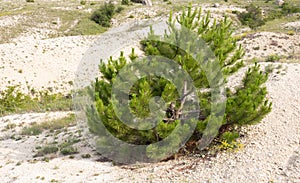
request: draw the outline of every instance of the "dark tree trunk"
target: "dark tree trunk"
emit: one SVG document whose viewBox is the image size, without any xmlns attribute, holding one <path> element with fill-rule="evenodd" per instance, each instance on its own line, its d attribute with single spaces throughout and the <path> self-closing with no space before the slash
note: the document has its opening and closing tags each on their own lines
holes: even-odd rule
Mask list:
<svg viewBox="0 0 300 183">
<path fill-rule="evenodd" d="M 151 0 L 130 0 L 133 2 L 137 3 L 141 3 L 148 6 L 152 6 L 152 4 Z"/>
</svg>

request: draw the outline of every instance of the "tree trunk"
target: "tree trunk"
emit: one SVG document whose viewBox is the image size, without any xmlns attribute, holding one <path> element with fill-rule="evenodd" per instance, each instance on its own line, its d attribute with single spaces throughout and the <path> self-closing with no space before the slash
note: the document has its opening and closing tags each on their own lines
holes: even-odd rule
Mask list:
<svg viewBox="0 0 300 183">
<path fill-rule="evenodd" d="M 130 0 L 133 2 L 137 3 L 141 3 L 147 6 L 152 6 L 152 1 L 150 0 Z"/>
<path fill-rule="evenodd" d="M 151 0 L 144 0 L 144 4 L 148 6 L 152 6 L 152 4 Z"/>
</svg>

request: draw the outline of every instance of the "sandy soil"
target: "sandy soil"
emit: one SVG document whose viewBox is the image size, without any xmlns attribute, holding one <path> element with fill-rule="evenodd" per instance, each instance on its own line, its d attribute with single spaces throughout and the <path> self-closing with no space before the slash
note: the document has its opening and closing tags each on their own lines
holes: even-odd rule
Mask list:
<svg viewBox="0 0 300 183">
<path fill-rule="evenodd" d="M 287 68 L 283 74 L 272 74 L 267 83 L 270 98 L 273 103 L 273 110 L 260 124 L 243 129 L 244 137 L 239 140 L 246 146 L 236 152 L 225 152 L 220 154 L 216 157 L 209 160 L 205 160 L 201 157 L 181 157 L 177 160 L 152 164 L 144 164 L 128 166 L 113 166 L 113 164 L 108 162 L 96 162 L 101 157 L 95 153 L 91 147 L 85 147 L 84 142 L 79 146 L 80 154 L 73 159 L 64 156 L 54 155 L 55 158 L 49 162 L 38 161 L 34 161 L 32 157 L 34 153 L 36 144 L 41 144 L 41 139 L 45 138 L 45 134 L 35 137 L 28 137 L 18 141 L 8 138 L 0 141 L 0 178 L 5 182 L 39 182 L 43 179 L 48 182 L 53 179 L 62 182 L 111 182 L 113 181 L 124 182 L 132 181 L 137 182 L 166 182 L 173 181 L 178 182 L 182 181 L 193 182 L 237 182 L 243 181 L 248 182 L 296 182 L 300 180 L 299 168 L 300 168 L 300 117 L 299 98 L 300 64 L 284 64 L 283 68 Z M 26 114 L 5 117 L 0 119 L 5 125 L 10 121 L 17 123 L 24 121 L 29 122 L 28 117 L 38 116 L 35 121 L 42 121 L 56 114 Z M 92 159 L 82 159 L 79 155 L 85 153 L 92 153 Z M 18 162 L 22 162 L 21 165 L 16 166 Z"/>
<path fill-rule="evenodd" d="M 128 166 L 115 166 L 110 162 L 105 161 L 97 154 L 92 146 L 88 145 L 89 139 L 78 136 L 82 140 L 76 145 L 79 151 L 72 159 L 67 156 L 63 156 L 59 154 L 52 154 L 49 162 L 33 157 L 36 152 L 36 146 L 48 144 L 54 141 L 55 137 L 46 132 L 36 136 L 30 136 L 18 138 L 12 138 L 12 134 L 20 136 L 19 132 L 25 126 L 33 122 L 40 123 L 45 121 L 65 117 L 69 112 L 17 114 L 0 118 L 0 182 L 153 182 L 300 182 L 300 94 L 300 63 L 261 63 L 265 66 L 271 64 L 276 68 L 266 84 L 269 91 L 269 97 L 273 104 L 273 110 L 260 124 L 243 128 L 243 136 L 240 140 L 245 147 L 236 152 L 224 152 L 209 160 L 205 158 L 194 156 L 180 157 L 176 160 L 151 164 L 139 164 Z M 0 44 L 0 90 L 9 85 L 20 84 L 25 93 L 28 85 L 39 90 L 49 90 L 57 92 L 67 93 L 74 88 L 70 81 L 74 81 L 76 74 L 86 73 L 86 69 L 91 69 L 88 76 L 80 75 L 83 80 L 83 85 L 88 83 L 97 73 L 97 68 L 100 58 L 104 59 L 111 55 L 118 55 L 120 50 L 129 51 L 132 45 L 138 46 L 138 39 L 147 34 L 151 21 L 131 22 L 120 26 L 100 36 L 66 37 L 51 39 L 43 39 L 39 37 L 23 36 L 11 43 Z M 300 51 L 299 35 L 291 35 L 263 32 L 250 35 L 240 42 L 246 49 L 245 59 L 256 57 L 261 57 L 263 62 L 266 56 L 275 54 L 294 57 Z M 70 136 L 78 135 L 78 127 L 74 126 L 67 129 L 65 133 L 57 134 L 58 141 L 62 142 Z M 11 122 L 19 126 L 15 129 L 6 131 L 2 130 Z M 154 23 L 160 32 L 164 26 L 160 19 L 155 19 Z M 85 159 L 80 156 L 87 153 L 92 157 Z M 0 20 L 0 24 L 6 27 L 7 23 Z M 17 21 L 18 17 L 13 17 L 11 21 Z M 241 72 L 234 78 L 241 78 Z"/>
</svg>

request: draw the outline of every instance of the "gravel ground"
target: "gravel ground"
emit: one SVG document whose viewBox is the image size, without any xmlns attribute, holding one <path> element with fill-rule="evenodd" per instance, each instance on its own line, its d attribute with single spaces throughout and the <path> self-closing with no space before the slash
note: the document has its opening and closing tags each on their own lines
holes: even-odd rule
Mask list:
<svg viewBox="0 0 300 183">
<path fill-rule="evenodd" d="M 244 136 L 240 140 L 244 147 L 236 152 L 223 152 L 208 160 L 196 156 L 186 157 L 180 157 L 176 160 L 151 164 L 139 164 L 128 166 L 115 166 L 109 162 L 99 162 L 99 156 L 90 147 L 80 146 L 80 153 L 92 153 L 92 159 L 82 159 L 79 153 L 74 160 L 64 156 L 58 156 L 48 162 L 32 160 L 36 143 L 46 138 L 46 134 L 28 138 L 17 141 L 6 137 L 0 141 L 0 182 L 117 182 L 247 182 L 300 182 L 300 90 L 299 86 L 300 80 L 300 64 L 294 63 L 285 63 L 281 65 L 285 72 L 271 74 L 266 86 L 269 92 L 269 97 L 273 104 L 273 110 L 260 124 L 243 128 Z M 140 24 L 130 25 L 130 23 L 116 28 L 105 34 L 93 37 L 70 37 L 42 40 L 30 37 L 27 39 L 23 37 L 21 42 L 17 42 L 0 45 L 1 62 L 0 71 L 0 88 L 13 84 L 19 84 L 25 88 L 28 84 L 38 89 L 53 87 L 60 92 L 68 92 L 74 87 L 67 84 L 85 69 L 92 68 L 90 75 L 83 77 L 84 84 L 95 76 L 94 70 L 99 62 L 99 58 L 107 58 L 110 54 L 117 55 L 121 49 L 129 50 L 129 46 L 135 45 L 142 35 L 146 34 L 150 23 L 146 21 Z M 282 37 L 287 35 L 271 33 L 259 33 L 259 37 L 246 38 L 246 43 L 240 42 L 248 49 L 246 57 L 262 56 L 262 50 L 256 50 L 252 48 L 258 46 L 268 53 L 284 53 L 283 49 L 287 49 L 287 57 L 294 49 L 298 49 L 299 35 L 291 36 L 287 39 Z M 9 121 L 18 124 L 36 122 L 42 122 L 51 118 L 64 117 L 66 113 L 59 114 L 55 113 L 47 114 L 26 114 L 9 116 L 0 118 L 0 128 L 4 128 Z M 103 46 L 109 51 L 103 51 Z M 156 24 L 160 28 L 163 24 Z M 235 78 L 242 78 L 238 74 Z M 276 40 L 278 45 L 274 46 Z"/>
<path fill-rule="evenodd" d="M 269 92 L 269 97 L 273 103 L 273 110 L 260 124 L 247 127 L 243 130 L 245 136 L 240 139 L 244 147 L 236 152 L 224 152 L 209 160 L 205 160 L 201 157 L 194 156 L 190 157 L 180 157 L 176 160 L 151 164 L 139 164 L 128 166 L 114 166 L 108 162 L 96 162 L 99 157 L 92 149 L 86 149 L 83 145 L 80 149 L 80 152 L 89 153 L 93 154 L 92 159 L 83 159 L 78 155 L 74 160 L 67 157 L 58 157 L 48 162 L 39 161 L 37 162 L 32 162 L 32 154 L 30 154 L 34 148 L 38 139 L 43 139 L 45 134 L 41 136 L 28 138 L 21 141 L 17 141 L 10 139 L 0 141 L 0 179 L 5 182 L 39 182 L 41 177 L 44 177 L 45 181 L 57 180 L 63 182 L 164 182 L 277 182 L 299 182 L 300 178 L 300 172 L 298 171 L 300 167 L 300 100 L 298 83 L 300 82 L 300 64 L 283 64 L 287 69 L 285 74 L 272 74 L 267 84 Z M 36 121 L 42 121 L 51 117 L 58 117 L 57 113 L 51 114 L 30 114 L 16 115 L 0 118 L 0 121 L 6 123 L 12 120 L 16 123 L 23 121 L 27 121 L 28 116 L 35 116 Z M 22 165 L 16 166 L 16 163 L 21 161 Z"/>
</svg>

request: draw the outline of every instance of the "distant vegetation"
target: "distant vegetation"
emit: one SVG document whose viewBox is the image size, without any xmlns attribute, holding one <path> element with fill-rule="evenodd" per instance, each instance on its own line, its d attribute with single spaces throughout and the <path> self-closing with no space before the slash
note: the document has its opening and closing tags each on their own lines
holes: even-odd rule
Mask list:
<svg viewBox="0 0 300 183">
<path fill-rule="evenodd" d="M 130 4 L 129 0 L 122 0 L 121 3 L 123 5 L 129 5 Z"/>
<path fill-rule="evenodd" d="M 22 129 L 21 134 L 22 135 L 26 135 L 33 136 L 41 134 L 43 131 L 47 130 L 52 131 L 59 130 L 66 127 L 75 126 L 76 124 L 75 115 L 73 114 L 71 114 L 66 117 L 60 119 L 54 120 L 49 121 L 41 123 L 36 123 Z"/>
<path fill-rule="evenodd" d="M 281 18 L 290 14 L 296 13 L 300 13 L 300 8 L 299 6 L 295 6 L 288 3 L 285 3 L 281 6 L 279 6 L 274 8 L 268 9 L 263 13 L 262 9 L 258 6 L 251 4 L 250 5 L 246 7 L 246 12 L 244 12 L 238 13 L 238 17 L 242 24 L 245 25 L 249 26 L 251 29 L 255 29 L 263 25 L 268 21 Z"/>
<path fill-rule="evenodd" d="M 248 25 L 250 28 L 255 29 L 260 26 L 265 24 L 265 21 L 262 15 L 262 11 L 259 7 L 252 4 L 246 7 L 246 12 L 239 13 L 238 16 L 239 19 L 243 25 Z"/>
<path fill-rule="evenodd" d="M 292 5 L 288 3 L 284 3 L 281 8 L 282 9 L 282 13 L 283 15 L 287 15 L 293 13 L 300 13 L 300 6 L 298 5 L 299 6 L 295 5 Z"/>
<path fill-rule="evenodd" d="M 105 3 L 104 5 L 100 7 L 101 8 L 93 12 L 92 17 L 91 15 L 91 20 L 92 20 L 100 25 L 104 27 L 110 27 L 111 23 L 110 23 L 112 18 L 115 13 L 115 5 L 114 5 L 111 3 Z"/>
<path fill-rule="evenodd" d="M 72 106 L 72 100 L 70 95 L 65 96 L 61 94 L 51 94 L 47 91 L 37 92 L 32 89 L 30 93 L 35 93 L 35 96 L 30 94 L 26 94 L 22 93 L 18 85 L 14 86 L 9 86 L 5 89 L 0 92 L 0 116 L 12 113 L 21 112 L 30 112 L 35 111 L 33 112 L 54 111 L 66 111 L 71 110 Z"/>
</svg>

